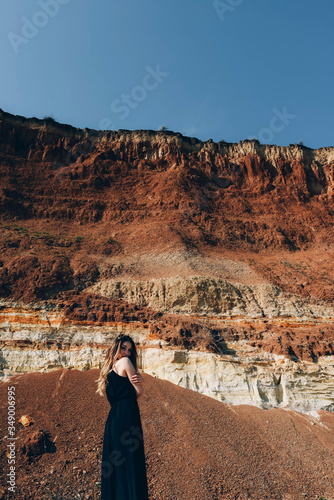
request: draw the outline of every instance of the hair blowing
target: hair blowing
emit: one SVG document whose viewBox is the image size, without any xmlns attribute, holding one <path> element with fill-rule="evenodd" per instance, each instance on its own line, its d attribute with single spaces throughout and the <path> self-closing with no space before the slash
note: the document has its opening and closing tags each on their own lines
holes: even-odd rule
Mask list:
<svg viewBox="0 0 334 500">
<path fill-rule="evenodd" d="M 98 383 L 98 389 L 95 391 L 101 396 L 105 396 L 105 389 L 106 379 L 109 372 L 111 370 L 119 355 L 122 343 L 126 341 L 130 342 L 132 346 L 131 354 L 129 358 L 134 366 L 135 370 L 137 370 L 137 353 L 135 344 L 132 338 L 128 335 L 120 334 L 113 341 L 110 347 L 107 349 L 104 362 L 101 369 L 99 378 L 95 381 Z"/>
</svg>

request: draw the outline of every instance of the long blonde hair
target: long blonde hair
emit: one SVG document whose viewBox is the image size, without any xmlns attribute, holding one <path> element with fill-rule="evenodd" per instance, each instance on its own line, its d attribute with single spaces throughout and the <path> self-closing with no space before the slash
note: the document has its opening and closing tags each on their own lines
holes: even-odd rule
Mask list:
<svg viewBox="0 0 334 500">
<path fill-rule="evenodd" d="M 132 338 L 128 335 L 120 334 L 113 341 L 110 347 L 107 349 L 104 362 L 101 369 L 99 378 L 95 381 L 98 383 L 98 388 L 96 391 L 102 398 L 105 394 L 105 387 L 107 375 L 118 358 L 120 351 L 122 343 L 126 341 L 130 342 L 132 346 L 131 354 L 129 358 L 134 366 L 135 370 L 137 370 L 137 353 L 135 344 Z"/>
</svg>

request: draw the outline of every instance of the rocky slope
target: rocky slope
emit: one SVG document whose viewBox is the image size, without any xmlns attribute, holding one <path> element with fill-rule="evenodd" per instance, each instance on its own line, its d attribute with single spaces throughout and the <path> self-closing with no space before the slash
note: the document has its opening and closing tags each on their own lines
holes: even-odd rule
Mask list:
<svg viewBox="0 0 334 500">
<path fill-rule="evenodd" d="M 144 394 L 139 400 L 143 430 L 150 498 L 158 500 L 178 499 L 183 500 L 308 500 L 333 499 L 334 483 L 334 413 L 321 411 L 317 416 L 304 415 L 288 409 L 263 410 L 246 405 L 231 406 L 144 373 Z M 80 371 L 63 369 L 47 373 L 33 373 L 13 377 L 9 383 L 0 384 L 0 400 L 4 402 L 0 409 L 0 422 L 6 422 L 7 385 L 15 385 L 16 403 L 16 485 L 15 498 L 29 500 L 81 500 L 99 499 L 103 432 L 110 406 L 106 399 L 95 394 L 99 370 Z M 7 490 L 7 476 L 8 470 L 6 441 L 7 429 L 4 425 L 0 430 L 0 499 L 14 498 Z M 33 421 L 27 428 L 18 422 L 22 415 L 28 415 Z"/>
<path fill-rule="evenodd" d="M 86 369 L 100 366 L 105 348 L 119 329 L 130 332 L 141 346 L 141 365 L 147 372 L 230 403 L 246 402 L 262 407 L 290 407 L 302 410 L 333 409 L 334 397 L 332 379 L 334 368 L 333 309 L 333 224 L 334 148 L 311 149 L 297 145 L 286 147 L 261 145 L 256 141 L 242 141 L 237 144 L 204 142 L 172 132 L 81 130 L 49 120 L 27 119 L 0 111 L 0 247 L 0 370 L 2 375 L 64 367 Z"/>
</svg>

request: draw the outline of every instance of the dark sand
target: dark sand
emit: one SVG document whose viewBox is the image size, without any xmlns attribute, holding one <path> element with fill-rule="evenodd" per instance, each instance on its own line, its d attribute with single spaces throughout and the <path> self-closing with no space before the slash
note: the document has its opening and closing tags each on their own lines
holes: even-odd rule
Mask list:
<svg viewBox="0 0 334 500">
<path fill-rule="evenodd" d="M 321 411 L 317 419 L 293 411 L 280 409 L 263 410 L 250 406 L 230 406 L 194 392 L 144 374 L 145 393 L 139 400 L 143 426 L 150 496 L 151 500 L 266 499 L 302 500 L 323 498 L 329 500 L 334 499 L 334 413 Z M 99 487 L 103 432 L 110 404 L 95 392 L 99 370 L 81 371 L 63 369 L 44 374 L 38 373 L 15 376 L 8 383 L 0 383 L 1 411 L 1 468 L 0 499 L 47 500 L 100 499 Z M 9 497 L 6 484 L 6 475 L 9 471 L 6 455 L 7 449 L 7 386 L 16 385 L 16 422 L 17 430 L 16 453 L 16 494 Z M 48 431 L 55 444 L 54 450 L 29 459 L 24 457 L 21 448 L 29 435 L 39 430 Z M 17 422 L 23 414 L 30 414 L 36 422 L 27 428 Z"/>
</svg>

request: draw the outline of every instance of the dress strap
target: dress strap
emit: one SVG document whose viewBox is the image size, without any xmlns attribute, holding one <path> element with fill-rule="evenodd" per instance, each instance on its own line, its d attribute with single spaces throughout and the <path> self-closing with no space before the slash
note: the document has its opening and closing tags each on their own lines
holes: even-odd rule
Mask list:
<svg viewBox="0 0 334 500">
<path fill-rule="evenodd" d="M 115 363 L 113 366 L 115 370 L 114 371 L 118 374 Z"/>
</svg>

